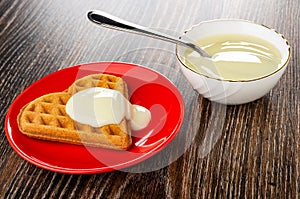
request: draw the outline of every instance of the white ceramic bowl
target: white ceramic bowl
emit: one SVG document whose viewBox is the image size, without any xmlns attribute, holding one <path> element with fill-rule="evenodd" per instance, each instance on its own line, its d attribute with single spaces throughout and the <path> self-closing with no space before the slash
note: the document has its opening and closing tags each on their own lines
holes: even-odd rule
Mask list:
<svg viewBox="0 0 300 199">
<path fill-rule="evenodd" d="M 243 20 L 229 19 L 220 19 L 218 20 L 206 21 L 194 26 L 189 30 L 185 32 L 185 36 L 191 40 L 196 41 L 206 37 L 222 34 L 242 34 L 251 35 L 267 41 L 274 45 L 278 49 L 281 54 L 282 58 L 281 66 L 277 70 L 270 74 L 266 74 L 265 76 L 254 79 L 246 80 L 224 80 L 208 76 L 194 71 L 187 67 L 183 56 L 187 48 L 182 46 L 177 45 L 176 52 L 177 57 L 181 63 L 181 68 L 183 73 L 195 90 L 196 90 L 204 97 L 216 102 L 224 104 L 229 104 L 233 105 L 246 103 L 257 99 L 268 93 L 276 84 L 284 72 L 290 59 L 291 51 L 290 47 L 286 39 L 280 34 L 274 30 L 262 25 Z"/>
</svg>

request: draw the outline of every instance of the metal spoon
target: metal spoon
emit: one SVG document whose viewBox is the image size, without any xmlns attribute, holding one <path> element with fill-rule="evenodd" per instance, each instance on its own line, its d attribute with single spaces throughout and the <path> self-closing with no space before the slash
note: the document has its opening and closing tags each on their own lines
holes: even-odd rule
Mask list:
<svg viewBox="0 0 300 199">
<path fill-rule="evenodd" d="M 89 11 L 87 15 L 89 20 L 99 25 L 113 29 L 139 34 L 150 37 L 159 39 L 177 44 L 190 48 L 197 52 L 203 57 L 207 58 L 211 58 L 205 51 L 198 46 L 191 42 L 180 39 L 148 28 L 129 22 L 111 15 L 104 12 L 103 11 L 93 10 L 94 11 Z"/>
</svg>

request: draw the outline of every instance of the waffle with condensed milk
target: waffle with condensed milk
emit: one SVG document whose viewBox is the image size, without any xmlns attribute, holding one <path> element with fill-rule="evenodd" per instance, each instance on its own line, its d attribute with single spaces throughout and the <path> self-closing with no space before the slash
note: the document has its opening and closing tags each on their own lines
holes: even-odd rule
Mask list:
<svg viewBox="0 0 300 199">
<path fill-rule="evenodd" d="M 130 124 L 125 118 L 118 124 L 111 124 L 100 127 L 93 127 L 86 124 L 82 124 L 71 119 L 66 112 L 65 107 L 67 102 L 73 94 L 85 89 L 95 87 L 100 87 L 112 89 L 119 91 L 128 99 L 128 91 L 126 83 L 122 78 L 107 74 L 92 74 L 76 80 L 67 90 L 60 92 L 46 94 L 30 102 L 21 109 L 18 118 L 18 125 L 21 132 L 29 137 L 46 140 L 74 144 L 124 150 L 128 149 L 132 143 Z"/>
</svg>

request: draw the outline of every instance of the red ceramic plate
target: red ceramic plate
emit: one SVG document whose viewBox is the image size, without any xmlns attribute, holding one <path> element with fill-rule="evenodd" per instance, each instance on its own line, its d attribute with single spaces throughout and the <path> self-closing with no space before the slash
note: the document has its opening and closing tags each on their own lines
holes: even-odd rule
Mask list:
<svg viewBox="0 0 300 199">
<path fill-rule="evenodd" d="M 184 111 L 184 103 L 179 91 L 170 81 L 160 74 L 150 69 L 132 64 L 115 62 L 101 62 L 97 63 L 85 64 L 66 68 L 48 75 L 34 83 L 16 98 L 9 109 L 6 118 L 5 125 L 6 135 L 9 142 L 13 149 L 23 158 L 33 164 L 52 171 L 64 173 L 81 174 L 106 172 L 131 166 L 140 162 L 152 156 L 164 148 L 175 136 L 179 130 L 183 121 Z M 44 141 L 30 138 L 22 134 L 19 130 L 16 118 L 21 108 L 30 101 L 42 95 L 52 92 L 57 92 L 62 91 L 69 87 L 75 80 L 84 76 L 96 73 L 103 73 L 112 74 L 121 77 L 127 82 L 129 89 L 130 103 L 142 105 L 151 111 L 152 118 L 149 125 L 143 130 L 132 132 L 133 140 L 133 146 L 127 151 L 120 151 L 67 144 L 48 141 Z"/>
</svg>

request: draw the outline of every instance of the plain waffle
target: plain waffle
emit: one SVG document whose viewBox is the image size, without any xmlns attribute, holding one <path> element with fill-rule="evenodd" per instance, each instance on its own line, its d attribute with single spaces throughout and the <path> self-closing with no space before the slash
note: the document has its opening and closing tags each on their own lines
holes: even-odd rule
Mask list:
<svg viewBox="0 0 300 199">
<path fill-rule="evenodd" d="M 128 99 L 128 93 L 126 83 L 120 78 L 112 75 L 102 74 L 96 74 L 94 75 L 90 75 L 77 80 L 64 92 L 51 93 L 40 97 L 30 102 L 22 108 L 18 116 L 18 123 L 20 131 L 27 136 L 34 138 L 61 142 L 75 144 L 91 146 L 125 150 L 129 148 L 132 142 L 130 132 L 130 126 L 124 117 L 120 124 L 113 124 L 107 125 L 97 128 L 76 122 L 68 116 L 65 110 L 65 105 L 72 95 L 77 92 L 92 87 L 102 87 L 120 91 Z"/>
</svg>

